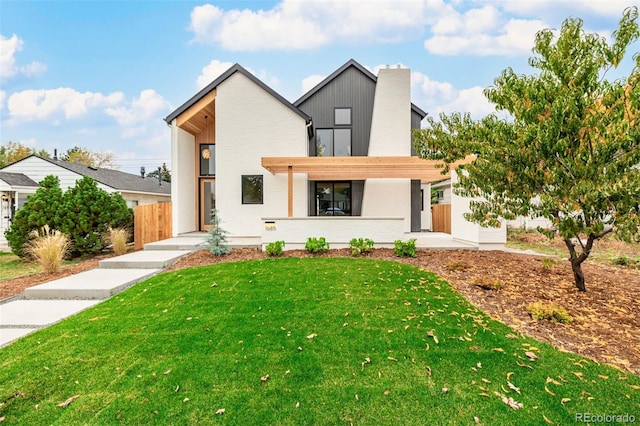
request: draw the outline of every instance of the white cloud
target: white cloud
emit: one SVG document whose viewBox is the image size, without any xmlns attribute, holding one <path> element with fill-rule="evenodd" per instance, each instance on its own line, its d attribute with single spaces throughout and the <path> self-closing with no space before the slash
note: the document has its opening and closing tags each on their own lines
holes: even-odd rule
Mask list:
<svg viewBox="0 0 640 426">
<path fill-rule="evenodd" d="M 213 60 L 201 70 L 201 74 L 197 78 L 196 83 L 199 89 L 203 88 L 214 80 L 233 65 L 234 63 L 215 60 Z"/>
<path fill-rule="evenodd" d="M 161 122 L 162 117 L 172 109 L 171 104 L 154 90 L 147 89 L 140 92 L 140 94 L 137 98 L 133 98 L 128 104 L 122 106 L 105 108 L 105 113 L 115 119 L 121 128 L 123 137 L 128 138 L 140 135 L 147 133 L 149 125 L 152 126 Z"/>
<path fill-rule="evenodd" d="M 412 100 L 432 116 L 436 118 L 439 113 L 443 112 L 448 114 L 453 112 L 470 113 L 474 119 L 479 119 L 495 111 L 494 106 L 487 100 L 483 94 L 483 88 L 479 87 L 474 87 L 463 89 L 457 89 L 450 83 L 433 80 L 426 75 L 419 72 L 415 71 L 411 73 Z"/>
<path fill-rule="evenodd" d="M 441 26 L 441 32 L 424 41 L 424 47 L 430 53 L 440 55 L 454 55 L 463 54 L 479 56 L 498 55 L 514 55 L 530 53 L 534 43 L 536 32 L 549 26 L 539 20 L 511 19 L 504 24 L 500 24 L 496 21 L 485 21 L 491 25 L 464 26 L 469 14 L 474 11 L 469 11 L 464 16 L 460 16 L 456 22 Z M 460 30 L 461 25 L 464 29 Z"/>
<path fill-rule="evenodd" d="M 198 42 L 218 44 L 225 49 L 234 51 L 285 50 L 311 49 L 326 45 L 338 39 L 352 43 L 364 42 L 369 44 L 401 41 L 419 36 L 436 12 L 447 7 L 440 1 L 410 0 L 399 1 L 393 0 L 380 0 L 370 3 L 354 0 L 335 0 L 302 2 L 298 0 L 283 0 L 269 10 L 261 10 L 237 9 L 227 10 L 208 4 L 192 9 L 190 30 L 195 34 L 194 40 Z"/>
<path fill-rule="evenodd" d="M 326 78 L 326 76 L 317 74 L 314 74 L 307 77 L 302 80 L 302 94 L 306 93 Z"/>
<path fill-rule="evenodd" d="M 21 51 L 23 47 L 23 40 L 13 34 L 10 38 L 6 38 L 0 34 L 0 78 L 4 79 L 8 79 L 19 75 L 23 75 L 28 77 L 42 75 L 46 70 L 46 66 L 39 62 L 35 61 L 25 65 L 18 65 L 15 57 L 15 53 Z"/>
<path fill-rule="evenodd" d="M 573 0 L 570 2 L 560 2 L 556 0 L 530 0 L 526 1 L 505 1 L 500 3 L 505 11 L 523 14 L 542 13 L 561 14 L 561 16 L 565 16 L 568 9 L 576 11 L 580 11 L 581 14 L 590 12 L 599 16 L 616 17 L 621 17 L 624 10 L 629 7 L 638 5 L 637 0 Z"/>
<path fill-rule="evenodd" d="M 8 98 L 7 106 L 12 120 L 43 120 L 62 117 L 68 119 L 74 119 L 85 116 L 89 111 L 119 104 L 124 100 L 124 95 L 120 92 L 116 92 L 106 95 L 95 92 L 86 92 L 82 93 L 70 88 L 61 87 L 61 88 L 46 90 L 42 89 L 36 90 L 26 90 L 14 93 Z"/>
</svg>

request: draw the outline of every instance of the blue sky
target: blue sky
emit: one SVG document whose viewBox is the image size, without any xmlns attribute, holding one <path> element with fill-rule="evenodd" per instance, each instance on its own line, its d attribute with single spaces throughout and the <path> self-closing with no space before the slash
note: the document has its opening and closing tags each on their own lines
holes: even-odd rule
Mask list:
<svg viewBox="0 0 640 426">
<path fill-rule="evenodd" d="M 638 0 L 591 0 L 453 1 L 429 0 L 334 0 L 228 1 L 201 2 L 168 0 L 150 1 L 58 1 L 0 0 L 0 143 L 16 141 L 38 149 L 63 152 L 76 145 L 96 151 L 112 151 L 121 170 L 136 174 L 142 164 L 150 170 L 170 160 L 170 131 L 162 119 L 236 61 L 292 102 L 352 57 L 375 72 L 379 66 L 400 64 L 412 70 L 412 101 L 433 116 L 440 112 L 469 111 L 476 119 L 493 111 L 481 93 L 508 66 L 520 73 L 532 73 L 527 64 L 536 31 L 543 28 L 558 28 L 567 16 L 583 18 L 585 29 L 608 37 L 616 27 L 625 7 L 636 4 Z M 628 75 L 633 66 L 631 55 L 609 78 Z M 637 42 L 630 54 L 640 50 Z"/>
</svg>

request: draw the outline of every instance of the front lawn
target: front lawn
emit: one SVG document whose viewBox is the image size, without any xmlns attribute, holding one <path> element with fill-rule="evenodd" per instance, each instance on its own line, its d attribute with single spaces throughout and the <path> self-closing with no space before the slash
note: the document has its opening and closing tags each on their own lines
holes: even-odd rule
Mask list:
<svg viewBox="0 0 640 426">
<path fill-rule="evenodd" d="M 474 416 L 482 424 L 514 424 L 574 423 L 576 413 L 640 415 L 640 378 L 522 336 L 477 310 L 432 273 L 399 263 L 366 259 L 288 258 L 222 264 L 164 273 L 140 284 L 94 308 L 0 350 L 0 416 L 6 424 L 264 424 L 475 424 Z"/>
</svg>

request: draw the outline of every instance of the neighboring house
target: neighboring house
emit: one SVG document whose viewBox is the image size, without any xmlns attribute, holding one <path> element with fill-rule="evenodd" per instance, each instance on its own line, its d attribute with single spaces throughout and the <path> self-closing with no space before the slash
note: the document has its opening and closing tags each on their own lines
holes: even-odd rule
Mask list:
<svg viewBox="0 0 640 426">
<path fill-rule="evenodd" d="M 382 68 L 376 76 L 354 60 L 350 60 L 292 104 L 237 63 L 164 119 L 171 128 L 172 166 L 173 231 L 175 235 L 209 229 L 210 210 L 215 207 L 218 211 L 224 228 L 236 237 L 262 237 L 262 243 L 282 238 L 288 243 L 301 244 L 310 236 L 325 236 L 330 242 L 347 243 L 351 237 L 369 237 L 380 243 L 391 243 L 408 232 L 421 230 L 422 184 L 442 180 L 441 170 L 434 167 L 435 162 L 416 157 L 411 144 L 411 128 L 418 129 L 426 113 L 410 102 L 410 69 Z"/>
<path fill-rule="evenodd" d="M 4 232 L 8 227 L 15 211 L 23 206 L 29 195 L 35 193 L 39 182 L 49 175 L 54 175 L 58 177 L 62 191 L 74 186 L 76 182 L 85 176 L 89 176 L 95 180 L 100 188 L 110 193 L 119 193 L 125 200 L 129 208 L 138 205 L 167 202 L 171 201 L 171 184 L 163 181 L 160 186 L 158 179 L 144 178 L 140 176 L 111 169 L 91 167 L 75 163 L 66 162 L 58 159 L 47 158 L 31 155 L 0 169 L 0 191 L 2 214 L 0 225 L 0 247 L 4 242 Z"/>
</svg>

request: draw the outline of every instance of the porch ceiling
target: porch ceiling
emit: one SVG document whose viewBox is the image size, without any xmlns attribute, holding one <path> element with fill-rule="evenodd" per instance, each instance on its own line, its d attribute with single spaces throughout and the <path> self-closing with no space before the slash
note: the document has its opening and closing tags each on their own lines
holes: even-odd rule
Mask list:
<svg viewBox="0 0 640 426">
<path fill-rule="evenodd" d="M 205 129 L 207 122 L 211 123 L 215 116 L 215 104 L 216 90 L 213 90 L 177 117 L 176 118 L 176 122 L 179 127 L 188 132 L 195 135 L 201 132 Z M 208 118 L 204 119 L 206 115 Z"/>
<path fill-rule="evenodd" d="M 263 157 L 261 162 L 263 167 L 273 174 L 286 173 L 307 173 L 310 180 L 363 180 L 369 178 L 400 178 L 419 179 L 424 183 L 441 181 L 450 177 L 450 173 L 442 174 L 443 162 L 406 156 L 396 157 L 350 156 L 352 157 Z M 473 155 L 450 165 L 453 170 L 459 165 L 473 161 Z"/>
</svg>

